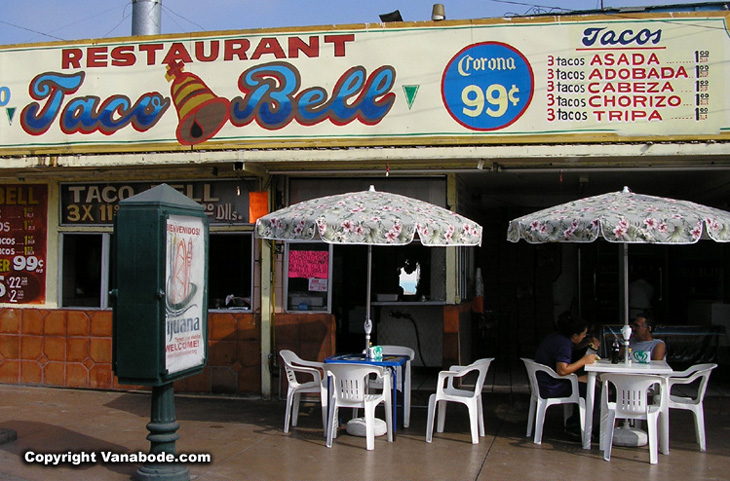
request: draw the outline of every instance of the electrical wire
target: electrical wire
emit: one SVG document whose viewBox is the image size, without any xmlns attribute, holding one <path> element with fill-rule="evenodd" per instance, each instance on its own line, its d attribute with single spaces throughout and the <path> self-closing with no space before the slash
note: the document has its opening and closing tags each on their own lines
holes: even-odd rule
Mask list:
<svg viewBox="0 0 730 481">
<path fill-rule="evenodd" d="M 56 40 L 60 40 L 62 41 L 66 39 L 59 37 L 46 33 L 29 28 L 9 22 L 4 21 L 0 19 L 0 24 L 1 24 L 27 31 L 32 33 L 51 38 Z"/>
<path fill-rule="evenodd" d="M 426 367 L 425 361 L 423 357 L 420 338 L 419 331 L 416 323 L 412 316 L 408 313 L 403 313 L 399 311 L 391 311 L 390 313 L 391 317 L 398 319 L 403 318 L 409 320 L 413 326 L 416 339 L 417 351 L 421 362 L 424 367 Z"/>
<path fill-rule="evenodd" d="M 45 32 L 37 30 L 14 23 L 8 22 L 0 19 L 0 24 L 6 25 L 15 28 L 36 34 L 41 36 L 50 38 L 55 40 L 66 41 L 71 40 L 68 38 L 64 38 L 53 34 L 54 32 L 58 32 L 88 21 L 95 19 L 101 16 L 107 15 L 120 9 L 125 9 L 131 4 L 131 0 L 124 0 L 124 5 L 110 8 L 85 18 L 79 19 L 73 22 L 54 29 L 49 32 Z M 115 26 L 113 30 L 117 28 L 121 22 Z"/>
<path fill-rule="evenodd" d="M 122 19 L 113 27 L 105 33 L 102 37 L 102 38 L 106 38 L 107 37 L 115 30 L 126 20 L 128 19 L 131 14 L 132 13 L 127 13 L 125 14 L 123 13 Z"/>
<path fill-rule="evenodd" d="M 205 31 L 210 30 L 203 26 L 176 12 L 170 8 L 165 5 L 161 3 L 162 9 L 171 15 L 179 18 L 193 25 L 197 26 L 200 30 Z M 178 23 L 172 18 L 170 19 L 179 27 L 184 30 L 184 27 Z"/>
<path fill-rule="evenodd" d="M 567 9 L 563 7 L 550 6 L 534 4 L 514 1 L 512 0 L 487 0 L 494 3 L 508 4 L 526 7 L 530 7 L 530 9 L 546 9 L 567 12 L 574 12 L 575 10 L 571 9 Z"/>
</svg>

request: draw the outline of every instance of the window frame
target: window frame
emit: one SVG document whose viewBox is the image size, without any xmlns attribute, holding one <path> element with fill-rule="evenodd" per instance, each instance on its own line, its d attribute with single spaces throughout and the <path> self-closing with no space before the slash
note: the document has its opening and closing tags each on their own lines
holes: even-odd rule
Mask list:
<svg viewBox="0 0 730 481">
<path fill-rule="evenodd" d="M 66 309 L 95 310 L 105 310 L 111 308 L 109 293 L 112 287 L 111 270 L 111 252 L 113 229 L 69 229 L 59 230 L 57 285 L 56 300 L 58 307 Z M 100 302 L 98 306 L 80 306 L 64 305 L 64 273 L 66 268 L 64 260 L 65 237 L 77 235 L 101 236 L 101 260 L 100 273 L 101 279 L 99 289 Z M 211 230 L 208 236 L 231 235 L 245 235 L 250 237 L 250 269 L 249 273 L 250 279 L 249 283 L 250 287 L 249 295 L 251 299 L 251 307 L 248 312 L 254 311 L 255 273 L 255 238 L 252 229 L 244 230 Z M 208 309 L 223 312 L 231 310 L 225 308 L 213 309 Z M 209 253 L 209 267 L 211 262 Z"/>
<path fill-rule="evenodd" d="M 111 266 L 111 239 L 113 233 L 107 230 L 67 230 L 59 231 L 58 252 L 57 293 L 56 294 L 57 304 L 60 308 L 69 309 L 98 310 L 110 309 L 109 294 L 111 282 L 110 278 Z M 98 306 L 73 306 L 64 304 L 64 275 L 65 271 L 64 260 L 65 245 L 67 236 L 84 236 L 101 236 L 100 282 L 99 289 L 99 293 L 100 301 Z"/>
<path fill-rule="evenodd" d="M 254 297 L 255 287 L 255 272 L 257 264 L 255 254 L 256 251 L 255 246 L 255 238 L 253 230 L 248 229 L 244 230 L 215 230 L 211 228 L 209 235 L 208 271 L 210 275 L 211 256 L 212 252 L 210 249 L 211 237 L 223 235 L 245 235 L 250 237 L 250 242 L 251 246 L 250 251 L 250 268 L 249 272 L 250 278 L 250 289 L 249 296 L 251 301 L 250 308 L 247 312 L 253 312 L 255 308 L 255 301 Z M 208 301 L 209 311 L 222 312 L 227 312 L 234 311 L 236 310 L 225 307 L 217 308 L 210 307 L 212 306 L 210 295 L 209 293 Z M 210 287 L 210 278 L 207 283 Z"/>
<path fill-rule="evenodd" d="M 283 295 L 283 307 L 285 312 L 290 313 L 314 313 L 319 314 L 332 312 L 332 292 L 333 288 L 332 281 L 334 253 L 332 244 L 326 243 L 319 241 L 288 241 L 285 243 L 283 273 L 284 284 Z M 293 309 L 289 304 L 289 257 L 290 247 L 292 244 L 299 245 L 312 244 L 310 245 L 326 246 L 329 254 L 328 263 L 328 272 L 327 285 L 326 304 L 323 309 L 311 309 L 305 310 Z"/>
</svg>

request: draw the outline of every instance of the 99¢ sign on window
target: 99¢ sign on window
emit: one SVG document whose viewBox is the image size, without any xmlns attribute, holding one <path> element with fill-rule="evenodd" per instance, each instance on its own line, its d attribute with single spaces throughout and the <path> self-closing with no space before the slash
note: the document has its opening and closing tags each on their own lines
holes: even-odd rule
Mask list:
<svg viewBox="0 0 730 481">
<path fill-rule="evenodd" d="M 7 184 L 0 187 L 0 303 L 25 304 L 41 304 L 45 302 L 46 232 L 48 187 L 40 184 Z"/>
<path fill-rule="evenodd" d="M 534 88 L 534 76 L 531 66 L 522 53 L 507 44 L 496 42 L 484 42 L 466 47 L 451 59 L 444 72 L 442 79 L 442 97 L 449 114 L 460 124 L 472 130 L 484 131 L 499 130 L 512 124 L 522 116 L 531 102 Z"/>
</svg>

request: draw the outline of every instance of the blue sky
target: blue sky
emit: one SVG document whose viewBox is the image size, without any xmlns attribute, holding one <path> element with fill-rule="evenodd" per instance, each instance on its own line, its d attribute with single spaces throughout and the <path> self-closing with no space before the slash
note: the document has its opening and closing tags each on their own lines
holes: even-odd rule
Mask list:
<svg viewBox="0 0 730 481">
<path fill-rule="evenodd" d="M 384 1 L 380 0 L 162 0 L 161 33 L 174 33 L 219 30 L 361 23 L 378 23 L 380 14 L 399 10 L 405 22 L 430 20 L 432 1 L 414 0 Z M 29 0 L 12 2 L 5 0 L 0 3 L 0 44 L 30 43 L 89 38 L 107 38 L 131 35 L 132 0 Z M 440 0 L 445 6 L 447 19 L 460 19 L 494 17 L 550 12 L 644 5 L 699 3 L 679 0 L 502 0 Z"/>
</svg>

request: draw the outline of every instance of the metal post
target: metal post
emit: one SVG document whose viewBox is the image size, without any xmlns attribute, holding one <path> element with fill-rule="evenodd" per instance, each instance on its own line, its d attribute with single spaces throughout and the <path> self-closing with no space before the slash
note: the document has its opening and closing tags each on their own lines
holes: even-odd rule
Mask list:
<svg viewBox="0 0 730 481">
<path fill-rule="evenodd" d="M 271 373 L 269 369 L 269 354 L 276 356 L 275 346 L 272 342 L 272 323 L 275 313 L 275 307 L 272 301 L 272 297 L 274 293 L 272 288 L 274 280 L 274 262 L 271 255 L 275 252 L 274 241 L 261 240 L 261 283 L 260 281 L 261 298 L 260 306 L 261 312 L 261 326 L 260 330 L 261 340 L 261 351 L 260 355 L 261 369 L 261 392 L 262 398 L 267 400 L 271 398 L 272 387 L 271 386 Z"/>
<path fill-rule="evenodd" d="M 619 267 L 621 288 L 620 302 L 621 302 L 621 316 L 624 325 L 629 325 L 630 322 L 629 317 L 629 285 L 628 262 L 628 244 L 624 242 L 619 245 L 620 249 L 620 263 Z"/>
<path fill-rule="evenodd" d="M 132 0 L 132 36 L 153 35 L 161 34 L 161 0 Z"/>
<path fill-rule="evenodd" d="M 577 248 L 577 300 L 578 306 L 577 305 L 578 314 L 581 318 L 583 315 L 582 288 L 582 251 L 579 245 Z"/>
<path fill-rule="evenodd" d="M 157 461 L 157 456 L 176 457 L 175 442 L 180 436 L 176 433 L 180 425 L 175 420 L 174 387 L 173 383 L 167 383 L 160 386 L 153 386 L 151 410 L 151 421 L 146 425 L 149 432 L 147 438 L 150 442 L 150 455 L 155 455 L 155 461 L 145 463 L 136 473 L 136 480 L 190 481 L 189 470 L 185 466 L 175 463 Z"/>
<path fill-rule="evenodd" d="M 372 245 L 368 245 L 367 263 L 366 306 L 366 314 L 364 324 L 364 329 L 366 334 L 365 339 L 365 351 L 366 356 L 369 356 L 369 351 L 372 327 L 371 314 L 371 293 L 372 271 Z"/>
</svg>

